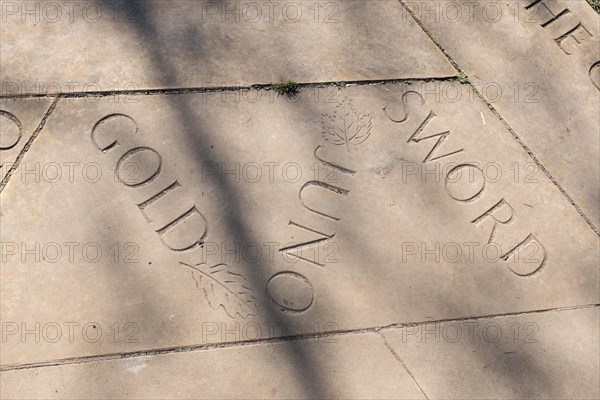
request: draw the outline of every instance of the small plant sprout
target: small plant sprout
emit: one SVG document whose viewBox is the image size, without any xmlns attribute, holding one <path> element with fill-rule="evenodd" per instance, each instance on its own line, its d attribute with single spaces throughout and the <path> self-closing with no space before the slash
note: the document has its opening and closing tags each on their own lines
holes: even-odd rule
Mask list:
<svg viewBox="0 0 600 400">
<path fill-rule="evenodd" d="M 299 93 L 300 89 L 298 83 L 292 80 L 288 80 L 287 82 L 282 83 L 278 83 L 274 85 L 274 89 L 277 94 L 283 96 L 290 98 L 294 98 Z"/>
</svg>

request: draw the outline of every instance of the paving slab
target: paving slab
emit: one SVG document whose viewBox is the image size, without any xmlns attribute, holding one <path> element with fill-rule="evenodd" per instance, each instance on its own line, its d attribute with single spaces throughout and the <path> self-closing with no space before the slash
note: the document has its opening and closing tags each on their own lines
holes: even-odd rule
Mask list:
<svg viewBox="0 0 600 400">
<path fill-rule="evenodd" d="M 321 1 L 307 2 L 288 1 L 131 1 L 40 2 L 2 2 L 0 33 L 2 52 L 0 63 L 1 94 L 8 95 L 30 93 L 37 94 L 198 87 L 214 87 L 274 83 L 292 79 L 298 82 L 317 82 L 440 77 L 454 76 L 457 72 L 413 20 L 403 20 L 401 3 L 387 0 Z"/>
<path fill-rule="evenodd" d="M 359 398 L 386 398 L 425 399 L 417 385 L 385 345 L 381 337 L 373 332 L 359 335 L 337 335 L 333 337 L 181 353 L 140 357 L 1 372 L 0 379 L 3 399 L 119 399 L 214 398 L 240 399 Z"/>
<path fill-rule="evenodd" d="M 551 0 L 485 1 L 452 0 L 436 2 L 407 1 L 406 5 L 441 46 L 466 74 L 484 97 L 493 105 L 521 139 L 588 218 L 598 232 L 600 225 L 600 103 L 600 16 L 583 0 Z"/>
<path fill-rule="evenodd" d="M 438 90 L 455 95 L 455 101 L 437 100 L 422 83 L 366 85 L 340 89 L 333 87 L 305 89 L 293 100 L 262 91 L 135 96 L 135 102 L 117 101 L 114 97 L 61 99 L 17 171 L 0 194 L 2 258 L 1 281 L 3 335 L 1 362 L 5 368 L 66 358 L 252 340 L 385 326 L 392 324 L 586 305 L 599 303 L 598 237 L 499 120 L 467 87 L 456 82 L 431 82 Z"/>
<path fill-rule="evenodd" d="M 387 330 L 382 333 L 396 354 L 407 367 L 429 399 L 526 399 L 557 399 L 561 398 L 596 399 L 600 397 L 600 385 L 599 362 L 600 358 L 599 327 L 599 307 L 592 308 L 549 312 L 485 319 L 453 321 L 409 327 L 401 330 Z"/>
</svg>

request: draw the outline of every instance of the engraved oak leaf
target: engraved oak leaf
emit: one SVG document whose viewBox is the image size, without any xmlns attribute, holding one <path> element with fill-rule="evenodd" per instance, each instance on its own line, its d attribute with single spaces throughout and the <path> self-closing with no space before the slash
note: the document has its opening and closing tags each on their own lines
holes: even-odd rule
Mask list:
<svg viewBox="0 0 600 400">
<path fill-rule="evenodd" d="M 193 278 L 196 282 L 196 286 L 203 294 L 211 308 L 217 310 L 220 306 L 232 319 L 239 315 L 243 318 L 257 314 L 256 300 L 251 289 L 245 285 L 248 283 L 242 275 L 231 272 L 226 264 L 218 264 L 211 267 L 204 263 L 193 265 L 182 263 L 181 264 L 192 269 L 192 274 Z"/>
<path fill-rule="evenodd" d="M 357 112 L 352 105 L 351 100 L 345 97 L 337 106 L 332 115 L 322 114 L 322 137 L 328 142 L 334 145 L 345 145 L 347 150 L 350 151 L 350 145 L 357 145 L 361 144 L 367 140 L 371 134 L 372 124 L 372 117 L 369 115 L 364 115 Z"/>
</svg>

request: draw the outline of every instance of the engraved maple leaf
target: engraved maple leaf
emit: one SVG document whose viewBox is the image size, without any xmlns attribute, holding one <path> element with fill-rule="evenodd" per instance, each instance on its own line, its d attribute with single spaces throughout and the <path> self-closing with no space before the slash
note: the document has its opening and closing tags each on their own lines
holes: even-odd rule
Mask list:
<svg viewBox="0 0 600 400">
<path fill-rule="evenodd" d="M 192 269 L 192 274 L 193 278 L 196 282 L 196 286 L 204 295 L 210 307 L 216 310 L 221 306 L 232 319 L 239 315 L 243 318 L 257 314 L 256 300 L 251 289 L 246 286 L 247 282 L 244 276 L 231 272 L 226 264 L 219 264 L 212 266 L 203 263 L 192 265 L 181 262 L 179 263 Z"/>
<path fill-rule="evenodd" d="M 346 97 L 337 105 L 335 110 L 332 115 L 322 114 L 322 137 L 328 142 L 335 145 L 345 145 L 348 151 L 350 151 L 350 145 L 357 145 L 361 144 L 367 140 L 371 134 L 372 124 L 372 117 L 358 113 L 354 108 L 350 99 Z"/>
</svg>

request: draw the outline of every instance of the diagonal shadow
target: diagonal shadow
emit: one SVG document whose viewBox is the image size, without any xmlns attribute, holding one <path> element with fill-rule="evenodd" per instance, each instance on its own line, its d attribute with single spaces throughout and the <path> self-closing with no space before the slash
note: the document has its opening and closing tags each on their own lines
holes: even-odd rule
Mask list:
<svg viewBox="0 0 600 400">
<path fill-rule="evenodd" d="M 164 47 L 159 24 L 154 18 L 152 2 L 136 0 L 125 0 L 125 7 L 136 16 L 135 30 L 139 37 L 143 38 L 151 56 L 151 63 L 154 71 L 160 74 L 162 84 L 168 87 L 185 87 L 185 82 L 180 81 L 176 69 L 169 60 L 169 49 Z M 178 120 L 180 121 L 189 144 L 197 156 L 198 163 L 216 161 L 210 151 L 209 134 L 201 134 L 203 123 L 197 116 L 197 112 L 185 96 L 165 95 L 165 99 L 170 102 Z M 250 234 L 251 230 L 244 217 L 242 210 L 244 203 L 243 197 L 236 188 L 225 180 L 221 180 L 217 174 L 208 174 L 208 182 L 219 189 L 219 197 L 225 199 L 235 207 L 230 206 L 220 222 L 225 226 L 235 243 L 251 243 L 256 242 Z M 316 362 L 303 348 L 302 344 L 295 341 L 287 341 L 285 348 L 288 361 L 292 362 L 298 381 L 305 383 L 304 388 L 310 398 L 319 398 L 328 397 L 326 385 L 319 373 Z M 267 302 L 260 308 L 266 313 L 262 315 L 263 320 L 285 325 L 295 321 L 278 311 L 274 304 Z M 267 284 L 266 273 L 260 273 L 267 270 L 266 265 L 255 263 L 255 269 L 246 276 L 254 291 L 263 290 Z M 186 31 L 195 37 L 186 38 L 186 43 L 195 42 L 196 56 L 203 53 L 202 37 L 198 37 L 198 30 L 194 29 Z M 197 182 L 200 185 L 207 182 Z"/>
<path fill-rule="evenodd" d="M 136 33 L 144 39 L 150 53 L 153 69 L 160 74 L 163 85 L 171 87 L 184 87 L 185 82 L 181 82 L 176 69 L 170 60 L 169 49 L 161 38 L 162 33 L 152 11 L 152 3 L 138 0 L 127 0 L 127 8 L 132 9 L 137 18 Z M 174 106 L 172 108 L 184 128 L 184 132 L 190 145 L 197 155 L 199 163 L 210 161 L 217 161 L 209 150 L 210 134 L 198 135 L 197 131 L 202 131 L 203 122 L 197 117 L 197 110 L 188 102 L 188 97 L 171 95 L 163 97 Z M 249 234 L 250 228 L 242 211 L 244 202 L 243 197 L 235 187 L 213 174 L 207 176 L 213 185 L 219 189 L 220 197 L 226 199 L 236 207 L 229 208 L 222 220 L 236 243 L 249 243 L 256 242 L 253 236 Z M 323 398 L 327 392 L 326 382 L 322 380 L 316 367 L 317 362 L 303 350 L 301 344 L 294 342 L 287 342 L 288 359 L 293 361 L 294 367 L 299 380 L 305 382 L 311 398 Z M 196 58 L 201 58 L 206 51 L 197 29 L 188 29 L 185 34 L 185 41 Z M 272 305 L 266 302 L 264 309 L 267 314 L 265 318 L 269 321 L 276 321 L 283 325 L 293 322 L 290 318 L 280 312 Z M 253 273 L 248 275 L 252 287 L 258 290 L 265 287 L 267 283 L 261 271 L 267 271 L 267 266 L 255 264 L 256 269 Z M 361 247 L 361 251 L 356 251 L 356 255 L 365 260 L 365 265 L 369 265 L 366 249 Z M 356 6 L 357 14 L 365 13 L 364 9 Z M 460 309 L 454 312 L 459 313 Z M 292 43 L 287 44 L 292 47 Z"/>
</svg>

